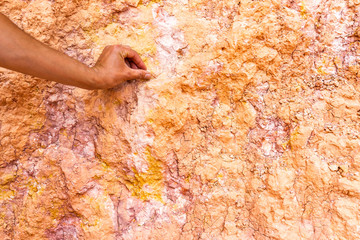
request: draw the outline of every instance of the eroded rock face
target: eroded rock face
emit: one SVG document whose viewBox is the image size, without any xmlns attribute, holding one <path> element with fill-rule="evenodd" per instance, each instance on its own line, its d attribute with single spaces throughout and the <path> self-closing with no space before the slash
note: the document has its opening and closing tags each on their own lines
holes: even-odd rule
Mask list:
<svg viewBox="0 0 360 240">
<path fill-rule="evenodd" d="M 360 2 L 356 0 L 304 1 L 269 0 L 257 1 L 174 0 L 80 1 L 15 0 L 0 2 L 0 10 L 37 39 L 89 65 L 93 64 L 106 44 L 128 44 L 141 54 L 147 66 L 158 77 L 148 82 L 134 81 L 123 84 L 115 89 L 103 91 L 90 91 L 48 82 L 0 69 L 0 239 L 360 239 L 360 214 L 359 95 L 359 20 Z"/>
</svg>

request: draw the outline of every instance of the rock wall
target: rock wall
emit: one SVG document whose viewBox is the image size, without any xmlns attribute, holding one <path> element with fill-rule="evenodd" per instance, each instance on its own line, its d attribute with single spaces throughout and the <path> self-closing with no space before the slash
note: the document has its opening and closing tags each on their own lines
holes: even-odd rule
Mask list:
<svg viewBox="0 0 360 240">
<path fill-rule="evenodd" d="M 56 0 L 6 0 L 0 2 L 0 10 L 27 32 L 39 40 L 89 65 L 93 65 L 104 47 L 110 44 L 126 44 L 137 50 L 156 77 L 149 82 L 131 81 L 111 90 L 89 91 L 53 83 L 5 70 L 0 71 L 0 239 L 161 239 L 360 239 L 360 150 L 359 130 L 360 104 L 359 100 L 360 0 L 141 0 Z"/>
</svg>

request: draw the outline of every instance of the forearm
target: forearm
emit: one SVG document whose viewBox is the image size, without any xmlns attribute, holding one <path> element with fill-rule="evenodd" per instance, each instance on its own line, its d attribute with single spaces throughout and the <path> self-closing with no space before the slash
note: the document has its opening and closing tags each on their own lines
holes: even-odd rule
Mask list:
<svg viewBox="0 0 360 240">
<path fill-rule="evenodd" d="M 0 13 L 0 27 L 1 31 L 0 40 L 0 66 L 6 68 L 34 76 L 61 83 L 89 89 L 93 88 L 92 86 L 95 82 L 95 74 L 93 70 L 80 62 L 73 59 L 62 53 L 48 47 L 25 33 L 14 24 L 10 20 Z"/>
</svg>

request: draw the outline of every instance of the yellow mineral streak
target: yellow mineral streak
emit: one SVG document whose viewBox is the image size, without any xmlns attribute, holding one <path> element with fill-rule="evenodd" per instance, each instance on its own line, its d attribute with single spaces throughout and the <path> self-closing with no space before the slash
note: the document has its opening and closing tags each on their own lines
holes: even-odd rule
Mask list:
<svg viewBox="0 0 360 240">
<path fill-rule="evenodd" d="M 127 178 L 126 185 L 131 191 L 133 196 L 135 196 L 143 200 L 147 200 L 154 199 L 163 202 L 162 196 L 164 188 L 163 163 L 159 160 L 154 157 L 151 153 L 151 149 L 148 147 L 144 153 L 148 167 L 145 172 L 140 172 L 133 168 L 134 176 L 128 175 L 125 177 Z"/>
<path fill-rule="evenodd" d="M 300 11 L 301 15 L 305 20 L 307 17 L 307 13 L 308 15 L 306 8 L 305 3 L 306 2 L 302 1 L 300 3 Z"/>
<path fill-rule="evenodd" d="M 8 186 L 0 186 L 0 202 L 2 201 L 9 200 L 13 198 L 14 198 L 15 194 L 15 191 L 10 189 Z"/>
</svg>

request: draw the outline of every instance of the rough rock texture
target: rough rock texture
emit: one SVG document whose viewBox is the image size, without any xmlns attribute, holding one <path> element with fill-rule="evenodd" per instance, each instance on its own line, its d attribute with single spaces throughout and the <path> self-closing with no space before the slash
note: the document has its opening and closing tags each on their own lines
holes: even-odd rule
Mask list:
<svg viewBox="0 0 360 240">
<path fill-rule="evenodd" d="M 107 91 L 90 91 L 48 82 L 1 69 L 0 74 L 0 239 L 205 239 L 360 239 L 360 139 L 359 65 L 360 43 L 360 0 L 155 0 L 102 0 L 32 0 L 2 0 L 0 10 L 31 35 L 51 46 L 91 66 L 107 44 L 128 44 L 141 54 L 148 67 L 157 77 L 149 82 L 133 81 Z"/>
</svg>

